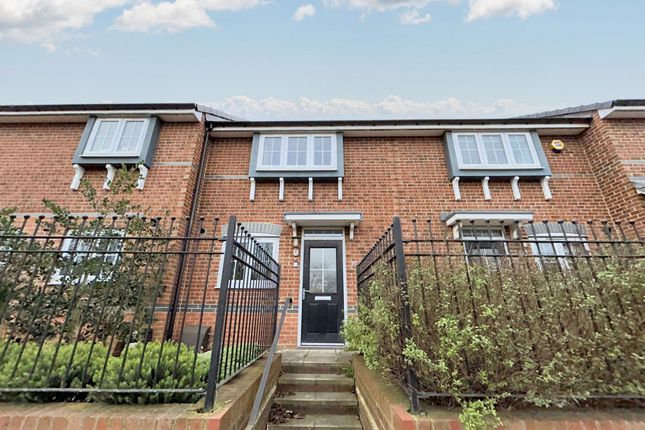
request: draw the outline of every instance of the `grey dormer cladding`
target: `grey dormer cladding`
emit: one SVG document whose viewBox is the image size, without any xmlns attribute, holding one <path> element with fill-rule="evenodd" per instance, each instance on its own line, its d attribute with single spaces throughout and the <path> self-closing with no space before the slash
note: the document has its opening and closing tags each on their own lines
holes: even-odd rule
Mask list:
<svg viewBox="0 0 645 430">
<path fill-rule="evenodd" d="M 78 164 L 84 166 L 90 166 L 94 165 L 103 166 L 107 164 L 119 165 L 123 164 L 128 165 L 136 165 L 142 162 L 147 168 L 151 167 L 160 129 L 160 119 L 154 116 L 149 117 L 148 125 L 142 146 L 139 154 L 135 156 L 113 156 L 89 157 L 83 156 L 91 133 L 97 118 L 96 116 L 89 116 L 79 144 L 74 154 L 72 164 Z"/>
<path fill-rule="evenodd" d="M 260 133 L 254 133 L 253 135 L 251 156 L 249 168 L 249 177 L 258 179 L 283 178 L 338 178 L 344 176 L 344 155 L 343 133 L 336 133 L 337 168 L 334 170 L 326 170 L 322 171 L 312 170 L 295 170 L 257 171 L 258 156 L 260 143 Z M 284 134 L 289 134 L 288 130 L 285 130 Z"/>
<path fill-rule="evenodd" d="M 446 151 L 448 169 L 450 179 L 457 177 L 465 179 L 471 178 L 476 179 L 480 179 L 485 177 L 496 178 L 509 178 L 517 176 L 524 178 L 528 177 L 541 178 L 547 176 L 551 176 L 551 171 L 543 149 L 537 131 L 530 131 L 532 143 L 534 146 L 541 168 L 535 169 L 460 169 L 457 160 L 456 147 L 453 136 L 453 132 L 448 131 L 444 135 L 444 144 Z"/>
</svg>

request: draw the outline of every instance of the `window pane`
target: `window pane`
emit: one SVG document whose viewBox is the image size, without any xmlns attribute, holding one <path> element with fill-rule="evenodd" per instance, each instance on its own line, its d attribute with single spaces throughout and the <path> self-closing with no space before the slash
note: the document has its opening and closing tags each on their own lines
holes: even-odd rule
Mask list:
<svg viewBox="0 0 645 430">
<path fill-rule="evenodd" d="M 483 135 L 482 140 L 488 164 L 504 165 L 509 163 L 508 162 L 502 139 L 500 135 Z"/>
<path fill-rule="evenodd" d="M 268 166 L 280 166 L 281 150 L 281 137 L 266 137 L 264 141 L 263 158 L 263 165 Z"/>
<path fill-rule="evenodd" d="M 118 152 L 131 152 L 136 150 L 142 134 L 143 130 L 144 121 L 126 121 L 124 127 L 117 149 Z"/>
<path fill-rule="evenodd" d="M 118 126 L 119 121 L 101 121 L 99 125 L 90 149 L 91 152 L 106 152 L 111 150 L 112 143 L 116 133 Z"/>
<path fill-rule="evenodd" d="M 333 294 L 337 292 L 336 248 L 310 248 L 310 269 L 309 290 L 313 293 L 320 293 Z"/>
<path fill-rule="evenodd" d="M 331 137 L 327 136 L 322 136 L 318 137 L 314 137 L 314 166 L 332 166 L 332 146 Z"/>
<path fill-rule="evenodd" d="M 481 162 L 478 151 L 475 136 L 467 135 L 458 135 L 459 149 L 461 154 L 462 162 L 465 164 L 481 164 Z"/>
<path fill-rule="evenodd" d="M 507 136 L 513 152 L 513 156 L 516 163 L 521 164 L 534 164 L 533 156 L 530 150 L 529 144 L 525 135 L 515 134 L 511 134 Z"/>
<path fill-rule="evenodd" d="M 307 137 L 288 137 L 287 161 L 287 165 L 292 166 L 305 166 L 307 163 Z"/>
</svg>

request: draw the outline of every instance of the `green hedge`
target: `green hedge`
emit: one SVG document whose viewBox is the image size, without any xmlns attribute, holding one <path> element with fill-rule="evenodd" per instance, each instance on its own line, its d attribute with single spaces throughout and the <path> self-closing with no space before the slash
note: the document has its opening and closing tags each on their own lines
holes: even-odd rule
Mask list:
<svg viewBox="0 0 645 430">
<path fill-rule="evenodd" d="M 47 341 L 39 352 L 39 344 L 27 341 L 19 361 L 20 351 L 23 345 L 15 342 L 0 344 L 0 354 L 7 348 L 0 370 L 0 387 L 13 388 L 52 388 L 69 387 L 102 388 L 106 389 L 125 388 L 161 389 L 166 388 L 205 388 L 210 362 L 210 352 L 196 355 L 191 348 L 171 342 L 164 342 L 160 360 L 161 342 L 150 342 L 144 347 L 143 343 L 133 344 L 119 356 L 108 355 L 106 347 L 100 343 L 80 342 L 76 344 L 61 344 L 56 354 L 56 342 Z M 35 401 L 40 402 L 81 400 L 86 398 L 109 403 L 149 403 L 196 402 L 201 394 L 185 393 L 173 393 L 151 394 L 144 393 L 116 394 L 91 392 L 88 396 L 72 393 L 6 393 L 0 393 L 0 401 Z M 121 382 L 118 380 L 123 366 Z M 15 362 L 19 364 L 14 373 Z"/>
<path fill-rule="evenodd" d="M 536 269 L 534 265 L 503 265 L 497 269 L 483 265 L 433 264 L 433 260 L 416 263 L 408 266 L 409 299 L 412 315 L 412 337 L 401 339 L 400 317 L 402 291 L 393 281 L 392 273 L 385 267 L 380 267 L 368 290 L 362 293 L 357 316 L 348 320 L 343 330 L 347 347 L 363 352 L 367 365 L 403 382 L 405 366 L 410 365 L 416 371 L 423 391 L 453 394 L 452 403 L 461 403 L 460 393 L 476 393 L 506 403 L 518 404 L 506 398 L 509 394 L 526 396 L 522 403 L 540 406 L 562 406 L 576 403 L 593 395 L 645 395 L 645 357 L 643 353 L 645 319 L 645 260 L 629 260 L 581 261 L 577 267 L 562 271 L 552 268 Z"/>
</svg>

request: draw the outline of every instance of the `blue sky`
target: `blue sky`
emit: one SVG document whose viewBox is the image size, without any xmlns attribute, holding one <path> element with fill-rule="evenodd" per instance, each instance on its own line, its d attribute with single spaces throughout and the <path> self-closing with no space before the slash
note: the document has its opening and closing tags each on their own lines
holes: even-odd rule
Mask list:
<svg viewBox="0 0 645 430">
<path fill-rule="evenodd" d="M 645 0 L 283 0 L 0 0 L 0 104 L 199 101 L 247 118 L 454 117 L 510 116 L 534 111 L 619 98 L 645 98 Z"/>
</svg>

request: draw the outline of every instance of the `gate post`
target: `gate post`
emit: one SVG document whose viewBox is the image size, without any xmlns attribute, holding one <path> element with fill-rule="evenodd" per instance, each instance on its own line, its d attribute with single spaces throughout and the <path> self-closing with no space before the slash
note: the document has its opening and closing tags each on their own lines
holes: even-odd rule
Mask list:
<svg viewBox="0 0 645 430">
<path fill-rule="evenodd" d="M 237 226 L 236 216 L 232 215 L 229 219 L 225 241 L 225 249 L 221 267 L 222 273 L 217 305 L 215 330 L 211 352 L 210 368 L 208 376 L 204 408 L 204 412 L 212 412 L 215 401 L 215 395 L 221 361 L 222 344 L 224 333 L 224 328 L 228 302 L 228 290 L 233 271 L 233 255 L 235 247 L 235 237 Z"/>
<path fill-rule="evenodd" d="M 401 320 L 403 328 L 404 339 L 412 338 L 412 326 L 409 294 L 406 267 L 405 255 L 403 243 L 403 237 L 400 217 L 394 217 L 392 227 L 396 265 L 396 279 L 401 291 Z M 415 414 L 419 412 L 419 405 L 418 392 L 419 386 L 416 374 L 410 365 L 406 365 L 406 374 L 408 393 L 410 400 L 411 408 L 411 412 Z"/>
</svg>

